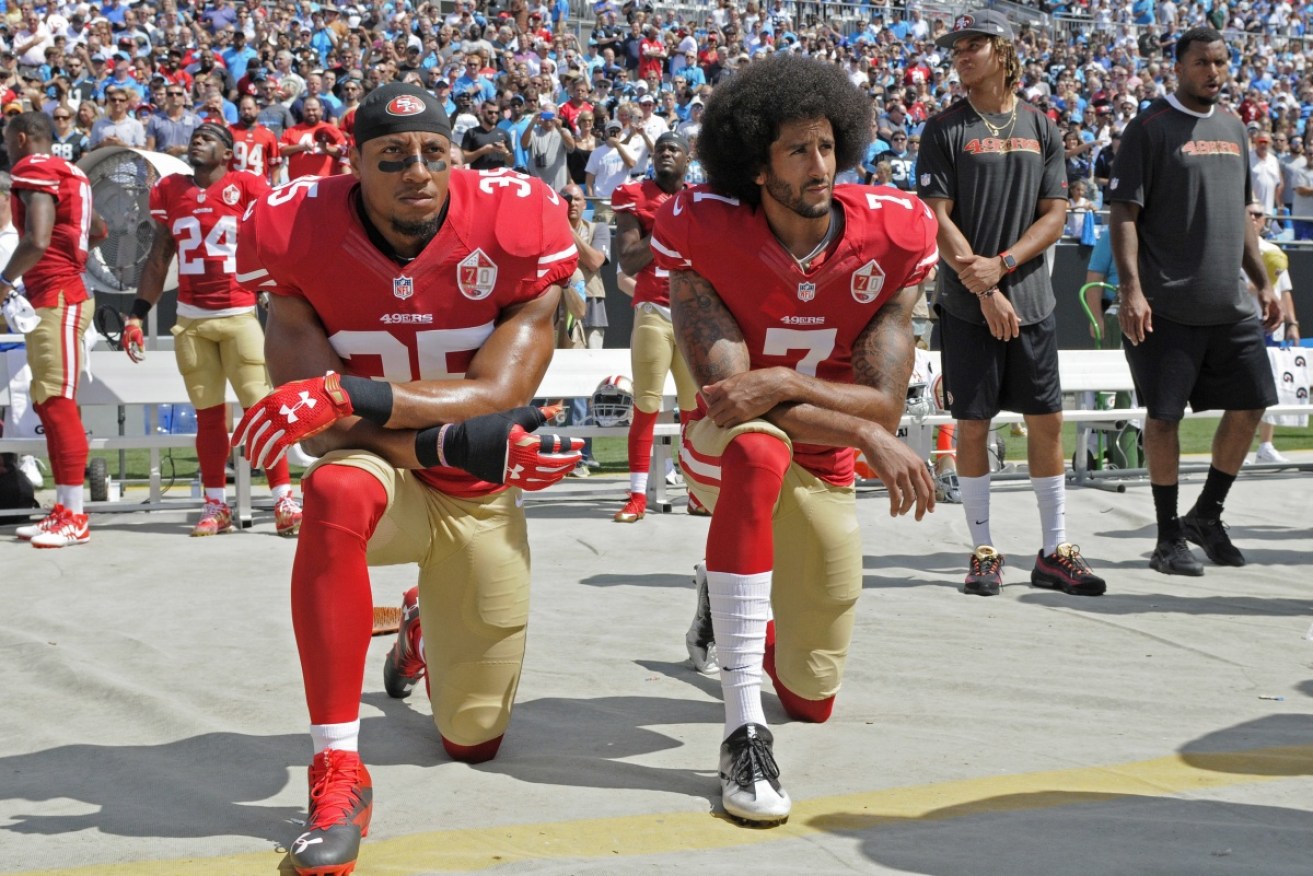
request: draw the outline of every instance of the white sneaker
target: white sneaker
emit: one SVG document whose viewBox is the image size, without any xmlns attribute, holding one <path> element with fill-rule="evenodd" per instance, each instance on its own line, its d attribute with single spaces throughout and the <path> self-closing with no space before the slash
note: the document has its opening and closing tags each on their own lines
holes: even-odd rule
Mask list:
<svg viewBox="0 0 1313 876">
<path fill-rule="evenodd" d="M 695 615 L 686 634 L 686 645 L 693 668 L 698 672 L 705 675 L 713 675 L 719 672 L 717 652 L 711 615 L 705 562 L 700 562 L 695 565 L 695 578 L 697 601 Z"/>
<path fill-rule="evenodd" d="M 89 515 L 72 513 L 61 506 L 61 516 L 55 527 L 32 537 L 30 543 L 34 548 L 45 549 L 54 549 L 89 543 Z"/>
<path fill-rule="evenodd" d="M 791 800 L 779 783 L 779 769 L 772 752 L 773 737 L 767 727 L 749 722 L 736 730 L 721 744 L 719 770 L 722 789 L 722 802 L 725 812 L 733 818 L 760 827 L 776 825 L 786 821 L 791 810 Z"/>
<path fill-rule="evenodd" d="M 35 489 L 41 489 L 44 484 L 44 477 L 41 471 L 45 464 L 32 455 L 23 455 L 19 457 L 18 466 L 19 471 L 25 476 Z"/>
<path fill-rule="evenodd" d="M 1258 448 L 1255 457 L 1255 464 L 1287 464 L 1291 461 L 1285 457 L 1270 443 L 1261 443 Z"/>
</svg>

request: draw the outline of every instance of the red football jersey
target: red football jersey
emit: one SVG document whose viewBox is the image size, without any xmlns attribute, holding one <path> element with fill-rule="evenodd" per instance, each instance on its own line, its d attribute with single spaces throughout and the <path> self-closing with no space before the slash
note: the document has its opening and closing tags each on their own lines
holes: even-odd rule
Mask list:
<svg viewBox="0 0 1313 876">
<path fill-rule="evenodd" d="M 651 234 L 658 210 L 673 196 L 659 187 L 655 181 L 649 179 L 625 183 L 617 187 L 612 194 L 612 209 L 618 213 L 628 213 L 636 217 L 644 234 Z M 669 307 L 669 271 L 658 264 L 655 258 L 637 275 L 633 303 L 651 302 Z"/>
<path fill-rule="evenodd" d="M 307 176 L 326 176 L 334 173 L 341 160 L 323 151 L 326 144 L 342 145 L 347 142 L 345 133 L 329 122 L 321 122 L 314 125 L 300 124 L 291 127 L 284 131 L 280 143 L 287 145 L 301 144 L 311 146 L 308 150 L 286 156 L 289 180 Z"/>
<path fill-rule="evenodd" d="M 262 177 L 271 183 L 273 170 L 282 162 L 278 142 L 271 129 L 258 124 L 247 128 L 236 125 L 228 127 L 234 139 L 232 159 L 229 166 L 231 170 L 250 173 Z"/>
<path fill-rule="evenodd" d="M 460 378 L 494 330 L 501 315 L 512 306 L 541 296 L 551 286 L 564 283 L 576 269 L 577 256 L 564 202 L 540 181 L 507 169 L 480 171 L 457 169 L 450 174 L 448 215 L 438 234 L 415 259 L 403 267 L 371 243 L 358 211 L 358 181 L 352 176 L 301 179 L 282 186 L 257 203 L 240 224 L 238 247 L 239 281 L 249 289 L 303 298 L 314 308 L 347 374 L 399 382 Z M 437 467 L 417 473 L 431 486 L 456 496 L 481 495 L 503 489 L 455 468 Z"/>
<path fill-rule="evenodd" d="M 11 170 L 12 184 L 11 201 L 12 221 L 21 238 L 25 233 L 26 208 L 19 193 L 23 190 L 47 193 L 56 199 L 56 214 L 49 247 L 36 265 L 22 274 L 27 296 L 35 307 L 56 307 L 61 291 L 69 304 L 85 301 L 90 297 L 82 280 L 89 249 L 88 239 L 92 216 L 92 190 L 88 179 L 81 169 L 62 158 L 46 154 L 24 156 Z"/>
<path fill-rule="evenodd" d="M 179 302 L 215 311 L 255 306 L 255 295 L 236 283 L 238 221 L 250 204 L 271 190 L 264 178 L 253 174 L 230 171 L 210 187 L 202 189 L 191 175 L 175 174 L 162 178 L 151 190 L 149 204 L 152 218 L 166 227 L 177 244 Z"/>
<path fill-rule="evenodd" d="M 830 381 L 853 383 L 852 346 L 876 313 L 897 291 L 920 282 L 937 263 L 937 222 L 929 208 L 915 196 L 885 187 L 846 185 L 834 189 L 834 201 L 844 211 L 844 233 L 805 271 L 774 236 L 763 212 L 700 186 L 681 192 L 659 212 L 652 241 L 655 262 L 667 270 L 692 270 L 710 282 L 737 321 L 746 341 L 753 369 L 781 366 Z M 843 486 L 853 481 L 853 449 L 795 443 L 794 461 L 827 482 Z"/>
</svg>

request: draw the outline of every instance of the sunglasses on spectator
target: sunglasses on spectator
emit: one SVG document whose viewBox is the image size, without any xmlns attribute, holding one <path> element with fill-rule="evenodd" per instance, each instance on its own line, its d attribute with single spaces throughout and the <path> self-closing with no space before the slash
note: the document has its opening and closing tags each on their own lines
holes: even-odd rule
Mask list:
<svg viewBox="0 0 1313 876">
<path fill-rule="evenodd" d="M 67 120 L 71 119 L 71 115 L 67 114 L 57 113 L 52 116 L 56 120 Z"/>
<path fill-rule="evenodd" d="M 185 92 L 181 91 L 168 91 L 165 93 L 169 96 L 174 96 L 181 97 L 185 96 Z"/>
<path fill-rule="evenodd" d="M 128 99 L 125 97 L 110 97 L 107 101 L 116 103 L 120 102 L 127 102 Z"/>
<path fill-rule="evenodd" d="M 1252 211 L 1247 211 L 1249 216 L 1252 218 L 1261 219 L 1265 218 L 1265 213 L 1258 211 L 1254 211 L 1250 210 Z"/>
</svg>

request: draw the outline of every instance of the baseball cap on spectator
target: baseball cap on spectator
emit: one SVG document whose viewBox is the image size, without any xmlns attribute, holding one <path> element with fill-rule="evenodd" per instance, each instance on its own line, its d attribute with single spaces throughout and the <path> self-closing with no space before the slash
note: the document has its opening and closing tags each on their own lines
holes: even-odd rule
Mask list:
<svg viewBox="0 0 1313 876">
<path fill-rule="evenodd" d="M 614 132 L 618 132 L 622 130 L 623 126 L 618 120 L 612 119 L 607 122 L 604 129 L 606 134 L 609 135 Z"/>
<path fill-rule="evenodd" d="M 21 103 L 16 101 L 5 104 L 3 107 L 3 115 L 15 115 L 23 112 L 23 108 Z"/>
<path fill-rule="evenodd" d="M 1252 139 L 1254 143 L 1263 142 L 1271 143 L 1271 139 L 1270 134 L 1265 131 L 1258 131 L 1253 135 Z"/>
<path fill-rule="evenodd" d="M 522 95 L 517 93 L 510 96 L 509 101 L 512 104 L 521 104 L 525 103 L 525 99 Z"/>
<path fill-rule="evenodd" d="M 1012 41 L 1015 37 L 1010 23 L 1004 13 L 991 9 L 981 9 L 958 15 L 949 31 L 935 39 L 935 44 L 941 48 L 951 49 L 956 41 L 964 37 L 977 35 L 996 36 Z"/>
<path fill-rule="evenodd" d="M 637 102 L 641 104 L 648 103 L 655 103 L 655 98 L 649 93 L 645 92 L 639 97 Z"/>
</svg>

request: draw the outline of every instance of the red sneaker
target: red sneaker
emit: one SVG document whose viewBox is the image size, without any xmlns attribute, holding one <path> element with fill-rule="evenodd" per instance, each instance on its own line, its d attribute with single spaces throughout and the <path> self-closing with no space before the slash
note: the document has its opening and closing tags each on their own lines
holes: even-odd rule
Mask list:
<svg viewBox="0 0 1313 876">
<path fill-rule="evenodd" d="M 636 522 L 645 516 L 646 508 L 646 493 L 633 492 L 623 508 L 615 514 L 613 519 L 615 522 L 628 523 Z"/>
<path fill-rule="evenodd" d="M 316 756 L 307 773 L 310 789 L 307 828 L 291 845 L 289 858 L 298 876 L 347 876 L 354 871 L 362 838 L 367 837 L 372 808 L 372 779 L 356 752 L 327 749 Z"/>
<path fill-rule="evenodd" d="M 397 640 L 386 658 L 383 675 L 385 689 L 389 696 L 395 698 L 406 698 L 426 672 L 426 664 L 420 648 L 422 633 L 418 603 L 418 587 L 413 587 L 404 594 Z"/>
</svg>

